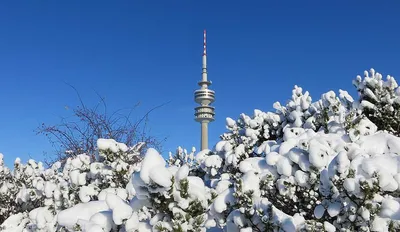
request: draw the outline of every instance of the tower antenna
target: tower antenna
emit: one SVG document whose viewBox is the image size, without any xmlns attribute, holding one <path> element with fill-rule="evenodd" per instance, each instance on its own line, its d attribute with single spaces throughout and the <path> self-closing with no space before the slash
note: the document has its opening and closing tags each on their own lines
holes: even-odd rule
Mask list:
<svg viewBox="0 0 400 232">
<path fill-rule="evenodd" d="M 204 30 L 203 35 L 203 56 L 206 56 L 206 30 Z"/>
</svg>

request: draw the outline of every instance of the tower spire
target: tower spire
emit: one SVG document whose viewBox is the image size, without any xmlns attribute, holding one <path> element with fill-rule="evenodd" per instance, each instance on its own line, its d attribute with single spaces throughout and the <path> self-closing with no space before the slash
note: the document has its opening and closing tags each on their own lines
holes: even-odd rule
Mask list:
<svg viewBox="0 0 400 232">
<path fill-rule="evenodd" d="M 206 39 L 206 30 L 204 30 L 203 35 L 203 48 L 202 65 L 202 81 L 205 83 L 202 86 L 203 89 L 208 87 L 207 86 L 206 83 L 208 82 L 207 77 L 207 62 Z"/>
<path fill-rule="evenodd" d="M 206 56 L 206 30 L 204 30 L 203 35 L 203 56 Z"/>
<path fill-rule="evenodd" d="M 203 45 L 202 68 L 202 79 L 198 84 L 202 87 L 194 92 L 196 104 L 197 103 L 201 105 L 195 108 L 195 120 L 201 123 L 201 150 L 208 149 L 208 123 L 214 121 L 215 111 L 214 107 L 209 105 L 215 101 L 215 92 L 208 88 L 211 84 L 207 77 L 207 61 L 206 38 L 206 30 L 204 30 L 203 35 Z"/>
</svg>

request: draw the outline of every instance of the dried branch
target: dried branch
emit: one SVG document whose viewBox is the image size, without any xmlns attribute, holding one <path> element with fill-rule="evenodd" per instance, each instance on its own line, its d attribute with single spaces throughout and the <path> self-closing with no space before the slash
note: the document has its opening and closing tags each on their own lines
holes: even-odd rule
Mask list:
<svg viewBox="0 0 400 232">
<path fill-rule="evenodd" d="M 129 147 L 141 142 L 145 143 L 145 147 L 153 147 L 160 150 L 162 142 L 166 139 L 160 139 L 153 136 L 149 135 L 148 118 L 151 112 L 168 104 L 169 102 L 164 103 L 151 109 L 142 117 L 137 122 L 132 122 L 131 117 L 135 109 L 140 103 L 136 104 L 126 115 L 122 111 L 125 109 L 119 109 L 111 114 L 107 114 L 107 105 L 105 99 L 96 93 L 101 102 L 92 108 L 87 107 L 84 103 L 76 88 L 70 84 L 66 83 L 75 91 L 80 101 L 80 105 L 73 109 L 72 117 L 62 118 L 60 124 L 54 125 L 48 125 L 43 123 L 36 129 L 36 133 L 47 137 L 55 150 L 55 157 L 46 157 L 46 164 L 50 165 L 57 161 L 63 161 L 70 157 L 85 153 L 95 159 L 97 152 L 97 139 L 102 138 L 113 139 L 119 142 L 125 143 Z M 104 112 L 99 110 L 99 104 L 102 104 L 104 108 Z"/>
</svg>

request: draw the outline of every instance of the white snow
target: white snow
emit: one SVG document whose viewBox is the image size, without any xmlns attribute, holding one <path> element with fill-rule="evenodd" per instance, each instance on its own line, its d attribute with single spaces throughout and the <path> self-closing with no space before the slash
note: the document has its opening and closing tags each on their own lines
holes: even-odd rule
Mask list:
<svg viewBox="0 0 400 232">
<path fill-rule="evenodd" d="M 100 212 L 107 211 L 110 209 L 106 202 L 104 201 L 92 201 L 94 202 L 82 203 L 78 204 L 71 208 L 61 211 L 58 215 L 57 221 L 59 225 L 67 227 L 72 229 L 74 226 L 80 219 L 85 220 L 90 220 L 91 217 L 95 214 Z"/>
<path fill-rule="evenodd" d="M 121 225 L 123 221 L 124 220 L 129 219 L 132 214 L 132 208 L 119 197 L 117 195 L 111 194 L 107 194 L 106 198 L 106 202 L 108 206 L 112 211 L 112 216 L 113 220 L 116 225 Z"/>
<path fill-rule="evenodd" d="M 151 172 L 152 172 L 156 173 L 153 175 L 157 176 L 156 172 L 163 168 L 165 168 L 166 163 L 165 161 L 159 154 L 155 149 L 150 148 L 146 153 L 146 155 L 142 163 L 142 167 L 140 173 L 140 177 L 146 184 L 150 183 L 151 178 L 150 177 Z"/>
</svg>

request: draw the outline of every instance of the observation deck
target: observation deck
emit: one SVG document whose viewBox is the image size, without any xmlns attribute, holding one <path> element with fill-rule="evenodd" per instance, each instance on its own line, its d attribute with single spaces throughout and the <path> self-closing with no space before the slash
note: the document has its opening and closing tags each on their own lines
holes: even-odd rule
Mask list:
<svg viewBox="0 0 400 232">
<path fill-rule="evenodd" d="M 208 121 L 206 122 L 211 122 L 215 120 L 214 115 L 215 117 L 215 108 L 211 106 L 203 105 L 195 108 L 195 120 L 198 122 L 203 122 Z"/>
<path fill-rule="evenodd" d="M 200 90 L 196 90 L 194 93 L 195 102 L 204 106 L 204 105 L 208 105 L 214 102 L 215 100 L 215 93 L 213 90 L 207 89 L 198 89 Z"/>
</svg>

